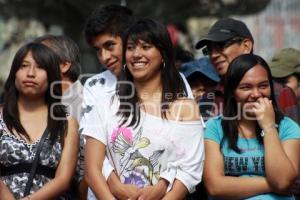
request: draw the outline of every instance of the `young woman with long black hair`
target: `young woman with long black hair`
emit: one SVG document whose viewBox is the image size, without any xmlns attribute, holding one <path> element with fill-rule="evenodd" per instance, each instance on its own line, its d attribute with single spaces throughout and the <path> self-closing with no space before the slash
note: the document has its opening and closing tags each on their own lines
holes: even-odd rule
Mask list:
<svg viewBox="0 0 300 200">
<path fill-rule="evenodd" d="M 273 199 L 294 199 L 291 193 L 295 180 L 299 172 L 300 164 L 300 130 L 299 125 L 289 118 L 282 115 L 277 106 L 274 97 L 274 93 L 271 74 L 268 64 L 259 56 L 250 54 L 246 54 L 238 57 L 233 60 L 226 75 L 225 84 L 225 102 L 223 115 L 209 120 L 206 124 L 205 137 L 205 156 L 204 181 L 209 194 L 216 199 L 262 199 L 266 200 Z"/>
<path fill-rule="evenodd" d="M 107 155 L 122 183 L 129 185 L 134 189 L 129 199 L 183 199 L 187 193 L 193 191 L 196 185 L 201 181 L 203 164 L 203 144 L 202 127 L 197 104 L 192 100 L 185 97 L 184 84 L 174 64 L 174 57 L 172 44 L 167 31 L 165 27 L 155 21 L 146 19 L 136 22 L 129 30 L 126 37 L 124 46 L 126 62 L 119 78 L 117 91 L 116 95 L 105 97 L 87 113 L 85 113 L 86 121 L 92 122 L 83 132 L 87 137 L 85 158 L 86 162 L 86 180 L 98 199 L 110 199 L 114 198 L 106 183 L 101 171 L 105 154 Z"/>
<path fill-rule="evenodd" d="M 1 179 L 10 190 L 16 199 L 67 199 L 62 195 L 68 188 L 76 166 L 79 141 L 79 137 L 77 132 L 78 126 L 75 119 L 71 118 L 67 118 L 65 108 L 60 101 L 62 95 L 60 80 L 59 60 L 56 54 L 50 49 L 42 44 L 32 43 L 28 43 L 19 49 L 14 58 L 8 78 L 5 84 L 4 93 L 4 102 L 0 117 L 0 157 Z M 31 173 L 32 167 L 32 166 L 37 155 L 38 157 L 35 173 Z M 29 187 L 27 186 L 30 174 L 33 175 L 32 183 Z M 39 154 L 35 155 L 39 148 L 41 149 Z M 28 194 L 24 194 L 28 187 L 29 190 Z"/>
</svg>

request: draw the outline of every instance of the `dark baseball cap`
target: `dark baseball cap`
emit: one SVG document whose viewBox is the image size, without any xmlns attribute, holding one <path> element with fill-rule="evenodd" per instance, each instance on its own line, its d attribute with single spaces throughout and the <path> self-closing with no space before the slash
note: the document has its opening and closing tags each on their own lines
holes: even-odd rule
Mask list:
<svg viewBox="0 0 300 200">
<path fill-rule="evenodd" d="M 251 33 L 245 24 L 245 23 L 239 20 L 234 19 L 230 18 L 223 18 L 214 23 L 212 27 L 210 29 L 207 35 L 202 38 L 196 45 L 196 49 L 199 49 L 206 45 L 207 45 L 208 42 L 221 42 L 237 37 L 249 38 L 253 43 L 254 41 Z"/>
</svg>

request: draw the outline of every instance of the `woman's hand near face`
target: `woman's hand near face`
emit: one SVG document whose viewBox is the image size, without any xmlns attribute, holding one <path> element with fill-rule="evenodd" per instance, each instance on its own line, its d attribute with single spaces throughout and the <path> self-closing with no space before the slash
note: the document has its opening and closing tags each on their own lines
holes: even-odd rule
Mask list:
<svg viewBox="0 0 300 200">
<path fill-rule="evenodd" d="M 261 129 L 267 129 L 273 125 L 275 124 L 275 114 L 274 109 L 272 103 L 272 101 L 265 97 L 263 97 L 256 100 L 258 101 L 252 104 L 254 105 L 253 112 L 255 113 L 257 121 Z"/>
<path fill-rule="evenodd" d="M 275 114 L 272 103 L 268 98 L 259 98 L 254 104 L 253 112 L 255 115 L 260 128 L 264 131 L 264 135 L 263 139 L 264 143 L 264 161 L 265 167 L 266 177 L 273 191 L 274 192 L 280 194 L 289 194 L 292 189 L 293 184 L 299 171 L 299 141 L 296 139 L 285 140 L 281 141 L 279 132 L 289 132 L 292 134 L 293 130 L 290 132 L 289 127 L 285 127 L 285 130 L 281 129 L 277 129 L 275 123 Z M 282 136 L 288 133 L 281 133 Z M 278 176 L 279 173 L 282 176 Z"/>
</svg>

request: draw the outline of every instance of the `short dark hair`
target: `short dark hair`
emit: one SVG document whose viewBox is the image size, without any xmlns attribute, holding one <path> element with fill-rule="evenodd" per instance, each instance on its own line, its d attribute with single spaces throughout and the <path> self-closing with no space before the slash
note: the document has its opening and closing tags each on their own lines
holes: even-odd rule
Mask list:
<svg viewBox="0 0 300 200">
<path fill-rule="evenodd" d="M 234 92 L 238 86 L 240 82 L 246 73 L 255 66 L 259 64 L 265 69 L 268 75 L 268 79 L 271 90 L 270 100 L 272 100 L 273 107 L 275 112 L 276 123 L 279 124 L 283 116 L 278 107 L 276 102 L 271 72 L 269 67 L 267 63 L 264 59 L 257 55 L 253 54 L 244 54 L 235 58 L 230 64 L 227 72 L 225 77 L 224 92 L 224 108 L 223 115 L 224 117 L 221 122 L 225 138 L 227 138 L 229 142 L 229 148 L 237 152 L 240 152 L 240 150 L 237 146 L 238 132 L 238 123 L 237 119 L 232 119 L 228 120 L 228 118 L 233 118 L 231 117 L 237 116 L 237 107 L 238 109 L 237 103 L 234 97 Z M 257 123 L 256 130 L 256 135 L 260 142 L 262 142 L 262 138 L 259 133 L 260 133 L 260 129 Z"/>
<path fill-rule="evenodd" d="M 117 5 L 107 5 L 109 6 L 100 7 L 96 8 L 88 18 L 86 22 L 84 30 L 86 41 L 90 44 L 91 44 L 93 39 L 99 35 L 103 34 L 108 33 L 115 36 L 119 36 L 123 38 L 125 33 L 134 20 L 133 13 L 129 8 L 123 6 Z"/>
<path fill-rule="evenodd" d="M 77 80 L 81 72 L 80 57 L 80 51 L 78 45 L 70 38 L 66 36 L 63 36 L 45 35 L 35 39 L 34 42 L 41 43 L 43 43 L 50 48 L 57 54 L 60 59 L 59 63 L 70 62 L 71 64 L 70 68 L 67 72 L 66 75 L 74 82 Z"/>
<path fill-rule="evenodd" d="M 51 117 L 52 113 L 55 117 L 62 118 L 66 118 L 66 112 L 65 107 L 60 102 L 60 98 L 57 98 L 62 95 L 60 71 L 59 68 L 59 59 L 56 53 L 46 46 L 42 44 L 36 43 L 28 43 L 20 48 L 14 57 L 11 67 L 9 75 L 5 83 L 4 90 L 3 118 L 3 119 L 8 129 L 11 131 L 14 129 L 19 134 L 24 136 L 29 139 L 29 136 L 20 121 L 18 108 L 17 104 L 18 100 L 19 92 L 15 85 L 16 73 L 20 68 L 24 59 L 29 52 L 31 52 L 34 60 L 41 68 L 45 70 L 47 74 L 48 86 L 45 95 L 45 101 L 47 105 L 48 109 L 48 120 L 47 126 L 50 132 L 50 139 L 53 145 L 55 140 L 60 139 L 63 145 L 64 138 L 67 128 L 67 124 L 66 120 L 57 120 Z M 50 84 L 55 82 L 56 83 L 51 86 Z M 50 109 L 52 112 L 51 114 Z"/>
</svg>

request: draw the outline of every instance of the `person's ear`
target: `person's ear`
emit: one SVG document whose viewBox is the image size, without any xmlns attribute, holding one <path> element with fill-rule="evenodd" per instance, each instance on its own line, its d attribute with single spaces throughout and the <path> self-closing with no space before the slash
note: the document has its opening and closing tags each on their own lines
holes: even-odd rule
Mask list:
<svg viewBox="0 0 300 200">
<path fill-rule="evenodd" d="M 253 43 L 249 38 L 248 40 L 247 38 L 243 40 L 242 43 L 243 49 L 243 53 L 245 53 L 246 54 L 251 52 L 253 48 Z"/>
<path fill-rule="evenodd" d="M 65 62 L 60 64 L 60 70 L 62 74 L 64 74 L 70 69 L 71 65 L 71 63 L 67 61 Z"/>
</svg>

